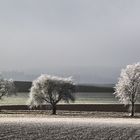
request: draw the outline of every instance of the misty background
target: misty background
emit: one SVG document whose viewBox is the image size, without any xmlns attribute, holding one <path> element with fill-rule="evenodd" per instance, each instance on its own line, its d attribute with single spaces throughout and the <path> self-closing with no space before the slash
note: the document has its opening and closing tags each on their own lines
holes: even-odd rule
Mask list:
<svg viewBox="0 0 140 140">
<path fill-rule="evenodd" d="M 140 42 L 139 38 L 140 34 L 140 1 L 136 0 L 93 0 L 28 0 L 4 0 L 0 2 L 0 70 L 2 75 L 6 78 L 12 78 L 19 81 L 29 81 L 33 80 L 38 76 L 43 73 L 61 76 L 70 76 L 72 75 L 76 82 L 79 83 L 96 84 L 94 83 L 111 84 L 116 82 L 122 68 L 123 68 L 128 64 L 134 63 L 140 61 Z"/>
</svg>

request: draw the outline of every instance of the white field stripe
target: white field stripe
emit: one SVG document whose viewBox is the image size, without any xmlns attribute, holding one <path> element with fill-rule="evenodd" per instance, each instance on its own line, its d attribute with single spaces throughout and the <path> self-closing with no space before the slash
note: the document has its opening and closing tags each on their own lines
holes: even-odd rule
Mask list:
<svg viewBox="0 0 140 140">
<path fill-rule="evenodd" d="M 9 117 L 5 118 L 0 118 L 0 123 L 60 123 L 65 124 L 63 123 L 80 124 L 105 124 L 112 125 L 110 124 L 114 125 L 112 124 L 116 125 L 118 124 L 122 125 L 124 124 L 139 125 L 140 127 L 140 119 L 134 118 L 46 118 L 28 117 L 30 118 L 26 117 Z"/>
</svg>

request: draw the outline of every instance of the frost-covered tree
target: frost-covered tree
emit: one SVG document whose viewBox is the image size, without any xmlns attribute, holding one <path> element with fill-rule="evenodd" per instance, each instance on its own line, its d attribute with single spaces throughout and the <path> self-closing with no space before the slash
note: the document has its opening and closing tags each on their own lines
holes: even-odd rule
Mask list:
<svg viewBox="0 0 140 140">
<path fill-rule="evenodd" d="M 3 96 L 9 96 L 15 94 L 16 92 L 15 86 L 13 80 L 8 80 L 1 78 L 0 79 L 0 100 L 1 100 Z"/>
<path fill-rule="evenodd" d="M 129 65 L 124 69 L 122 69 L 118 83 L 117 83 L 115 88 L 115 92 L 114 95 L 115 93 L 116 97 L 118 97 L 120 102 L 126 105 L 132 104 L 131 105 L 131 109 L 130 107 L 131 111 L 130 109 L 131 113 L 130 116 L 134 117 L 135 108 L 135 104 L 138 98 L 138 94 L 140 94 L 140 63 L 135 63 L 137 64 Z"/>
<path fill-rule="evenodd" d="M 39 77 L 34 81 L 33 82 L 30 93 L 29 98 L 28 105 L 29 103 L 30 107 L 39 106 L 39 105 L 48 104 L 48 103 L 51 104 L 52 110 L 52 114 L 56 114 L 56 104 L 61 100 L 66 102 L 69 103 L 69 101 L 74 101 L 75 99 L 73 94 L 75 89 L 75 86 L 71 78 L 72 77 L 66 78 L 62 78 L 54 76 L 46 75 L 42 75 Z"/>
</svg>

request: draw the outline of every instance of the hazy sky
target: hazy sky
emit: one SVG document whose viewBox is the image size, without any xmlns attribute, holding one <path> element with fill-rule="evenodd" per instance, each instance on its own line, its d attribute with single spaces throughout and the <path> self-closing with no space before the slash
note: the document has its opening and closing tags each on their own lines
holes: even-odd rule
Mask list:
<svg viewBox="0 0 140 140">
<path fill-rule="evenodd" d="M 140 0 L 1 0 L 0 3 L 0 70 L 24 70 L 28 71 L 30 69 L 44 69 L 52 67 L 58 68 L 65 67 L 80 67 L 78 66 L 87 67 L 101 66 L 110 67 L 120 67 L 130 63 L 136 62 L 140 60 Z"/>
</svg>

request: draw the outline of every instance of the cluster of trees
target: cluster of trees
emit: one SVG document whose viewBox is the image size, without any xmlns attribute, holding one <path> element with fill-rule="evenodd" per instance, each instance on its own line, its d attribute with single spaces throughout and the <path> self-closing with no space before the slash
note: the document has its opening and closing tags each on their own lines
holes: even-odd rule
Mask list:
<svg viewBox="0 0 140 140">
<path fill-rule="evenodd" d="M 56 106 L 58 102 L 63 101 L 69 103 L 70 101 L 74 102 L 75 100 L 74 91 L 75 93 L 75 84 L 72 79 L 71 77 L 66 78 L 62 78 L 54 76 L 46 75 L 42 75 L 35 80 L 34 80 L 30 91 L 28 104 L 31 108 L 34 107 L 39 106 L 46 103 L 51 105 L 52 109 L 52 114 L 56 114 Z M 115 87 L 115 95 L 119 100 L 119 101 L 125 105 L 131 105 L 131 109 L 130 116 L 134 117 L 135 108 L 135 104 L 138 98 L 138 94 L 140 93 L 140 63 L 136 63 L 136 64 L 129 65 L 124 69 L 122 69 L 119 80 Z M 8 80 L 0 78 L 0 100 L 3 96 L 7 95 L 5 96 L 11 95 L 16 93 L 16 92 L 13 80 Z"/>
<path fill-rule="evenodd" d="M 73 102 L 75 101 L 75 97 L 73 93 L 75 92 L 75 84 L 72 79 L 72 77 L 64 78 L 57 77 L 55 76 L 46 75 L 42 75 L 35 80 L 34 80 L 30 91 L 28 103 L 30 107 L 30 108 L 40 106 L 40 105 L 48 103 L 51 104 L 52 110 L 52 114 L 56 114 L 56 104 L 61 101 L 63 101 L 69 103 L 70 101 Z M 5 96 L 10 96 L 14 94 L 16 94 L 16 89 L 13 80 L 9 80 L 1 78 L 0 79 L 0 99 Z"/>
</svg>

